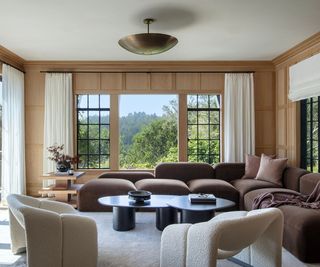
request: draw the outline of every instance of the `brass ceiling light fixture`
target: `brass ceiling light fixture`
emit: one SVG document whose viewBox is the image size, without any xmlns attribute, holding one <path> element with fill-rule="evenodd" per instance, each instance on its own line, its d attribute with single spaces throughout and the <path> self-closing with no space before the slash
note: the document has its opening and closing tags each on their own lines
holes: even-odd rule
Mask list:
<svg viewBox="0 0 320 267">
<path fill-rule="evenodd" d="M 134 34 L 126 36 L 122 38 L 118 41 L 119 45 L 125 49 L 133 53 L 141 55 L 153 55 L 162 53 L 170 49 L 175 46 L 178 42 L 177 38 L 170 35 L 159 33 L 150 33 L 149 28 L 150 24 L 154 22 L 155 20 L 151 18 L 147 18 L 143 20 L 144 24 L 147 24 L 147 33 Z"/>
</svg>

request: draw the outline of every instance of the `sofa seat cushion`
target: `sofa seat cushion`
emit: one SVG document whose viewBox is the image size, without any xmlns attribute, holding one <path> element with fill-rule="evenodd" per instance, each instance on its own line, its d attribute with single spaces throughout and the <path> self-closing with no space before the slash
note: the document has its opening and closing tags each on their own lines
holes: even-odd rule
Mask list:
<svg viewBox="0 0 320 267">
<path fill-rule="evenodd" d="M 91 180 L 83 185 L 78 192 L 78 211 L 111 211 L 112 208 L 100 204 L 97 200 L 101 197 L 107 196 L 122 195 L 126 195 L 129 191 L 136 190 L 135 185 L 131 182 L 127 180 L 123 179 L 114 179 L 111 178 L 107 179 L 95 179 Z"/>
<path fill-rule="evenodd" d="M 246 193 L 251 191 L 254 190 L 262 188 L 279 188 L 280 186 L 273 183 L 261 180 L 253 179 L 237 179 L 230 182 L 239 192 L 239 205 L 240 209 L 244 209 L 244 196 Z"/>
<path fill-rule="evenodd" d="M 275 192 L 294 193 L 296 193 L 296 191 L 288 189 L 282 188 L 262 188 L 264 189 L 259 189 L 251 191 L 245 194 L 244 199 L 244 209 L 249 211 L 252 210 L 252 206 L 255 198 L 262 194 L 266 193 Z"/>
<path fill-rule="evenodd" d="M 152 192 L 153 194 L 168 195 L 185 195 L 190 193 L 190 191 L 187 185 L 183 182 L 179 180 L 171 179 L 159 179 L 155 178 L 153 179 L 143 179 L 136 182 L 135 185 L 138 190 L 146 190 Z"/>
<path fill-rule="evenodd" d="M 192 193 L 205 193 L 214 194 L 216 197 L 223 198 L 233 201 L 238 204 L 239 200 L 239 192 L 229 183 L 223 180 L 213 179 L 196 179 L 188 182 L 188 184 L 189 188 Z"/>
</svg>

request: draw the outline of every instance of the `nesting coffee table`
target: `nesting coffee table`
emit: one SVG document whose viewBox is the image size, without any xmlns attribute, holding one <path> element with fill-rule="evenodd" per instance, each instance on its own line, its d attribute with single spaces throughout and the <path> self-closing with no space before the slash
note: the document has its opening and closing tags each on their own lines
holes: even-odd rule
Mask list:
<svg viewBox="0 0 320 267">
<path fill-rule="evenodd" d="M 159 195 L 151 195 L 151 199 L 142 203 L 138 203 L 129 199 L 127 195 L 123 195 L 119 196 L 111 196 L 99 198 L 98 200 L 100 204 L 113 207 L 113 229 L 117 231 L 127 231 L 133 229 L 135 226 L 135 211 L 137 208 L 142 209 L 156 209 L 156 227 L 161 231 L 170 224 L 178 223 L 178 211 L 181 210 L 181 223 L 196 223 L 210 220 L 214 216 L 216 211 L 235 206 L 235 203 L 229 200 L 218 198 L 215 204 L 191 204 L 187 196 Z"/>
<path fill-rule="evenodd" d="M 176 209 L 181 210 L 181 216 L 180 223 L 197 223 L 207 221 L 215 216 L 215 211 L 217 211 L 235 206 L 235 202 L 226 199 L 220 198 L 216 198 L 216 203 L 194 204 L 191 203 L 188 196 L 180 196 L 170 199 L 167 203 L 169 206 Z"/>
<path fill-rule="evenodd" d="M 142 203 L 138 203 L 129 199 L 127 195 L 122 195 L 120 196 L 111 196 L 99 198 L 98 200 L 100 204 L 113 207 L 113 229 L 117 231 L 127 231 L 133 229 L 135 226 L 135 211 L 137 208 L 142 209 L 156 209 L 156 228 L 162 231 L 167 225 L 177 223 L 178 221 L 178 217 L 177 210 L 167 205 L 168 201 L 175 197 L 171 195 L 151 195 L 151 199 Z"/>
</svg>

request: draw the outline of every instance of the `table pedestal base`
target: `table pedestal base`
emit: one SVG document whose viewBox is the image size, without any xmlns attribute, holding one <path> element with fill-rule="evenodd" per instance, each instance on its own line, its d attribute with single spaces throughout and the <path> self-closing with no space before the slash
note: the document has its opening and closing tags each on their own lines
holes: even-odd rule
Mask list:
<svg viewBox="0 0 320 267">
<path fill-rule="evenodd" d="M 113 207 L 113 229 L 117 231 L 127 231 L 132 229 L 135 228 L 135 208 L 121 207 Z M 157 229 L 161 231 L 167 226 L 170 224 L 173 224 L 178 222 L 178 213 L 176 209 L 169 207 L 165 207 L 167 208 L 157 208 L 156 211 L 156 225 Z"/>
<path fill-rule="evenodd" d="M 191 224 L 208 221 L 209 220 L 215 216 L 215 214 L 214 210 L 202 211 L 195 211 L 185 210 L 181 210 L 181 223 L 191 223 Z"/>
<path fill-rule="evenodd" d="M 176 209 L 169 207 L 165 208 L 157 208 L 156 211 L 156 225 L 157 229 L 161 231 L 164 230 L 165 227 L 171 224 L 177 223 L 178 221 L 178 213 Z"/>
<path fill-rule="evenodd" d="M 113 229 L 117 231 L 127 231 L 133 229 L 135 226 L 135 210 L 134 208 L 120 207 L 113 207 Z"/>
</svg>

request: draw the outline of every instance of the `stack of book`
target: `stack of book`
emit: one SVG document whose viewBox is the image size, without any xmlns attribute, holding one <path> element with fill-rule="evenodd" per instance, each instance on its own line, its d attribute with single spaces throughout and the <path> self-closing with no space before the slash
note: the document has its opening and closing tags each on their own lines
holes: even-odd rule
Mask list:
<svg viewBox="0 0 320 267">
<path fill-rule="evenodd" d="M 215 204 L 216 202 L 216 197 L 212 194 L 208 194 L 201 193 L 197 194 L 189 194 L 189 199 L 192 204 L 198 204 Z"/>
</svg>

